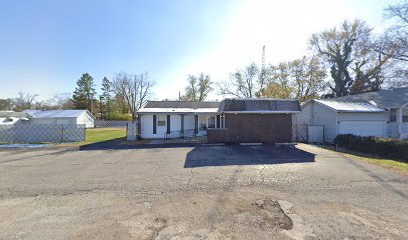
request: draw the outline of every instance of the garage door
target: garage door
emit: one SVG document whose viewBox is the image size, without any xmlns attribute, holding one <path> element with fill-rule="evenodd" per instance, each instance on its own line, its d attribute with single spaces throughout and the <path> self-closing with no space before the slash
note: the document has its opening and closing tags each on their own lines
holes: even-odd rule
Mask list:
<svg viewBox="0 0 408 240">
<path fill-rule="evenodd" d="M 385 125 L 384 121 L 340 121 L 339 128 L 339 134 L 352 134 L 362 136 L 369 136 L 384 137 L 384 132 Z"/>
</svg>

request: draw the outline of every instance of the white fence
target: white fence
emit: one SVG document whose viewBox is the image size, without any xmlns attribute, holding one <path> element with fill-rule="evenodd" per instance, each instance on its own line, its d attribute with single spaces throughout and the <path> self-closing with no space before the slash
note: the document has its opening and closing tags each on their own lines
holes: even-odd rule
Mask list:
<svg viewBox="0 0 408 240">
<path fill-rule="evenodd" d="M 55 143 L 66 142 L 76 142 L 85 141 L 85 134 L 86 128 L 85 124 L 79 125 L 75 124 L 21 124 L 15 124 L 11 125 L 0 125 L 0 142 L 13 143 L 30 143 L 51 142 Z"/>
<path fill-rule="evenodd" d="M 308 128 L 308 142 L 311 143 L 320 143 L 324 142 L 324 137 L 323 133 L 324 127 L 322 126 L 313 126 L 309 125 Z"/>
</svg>

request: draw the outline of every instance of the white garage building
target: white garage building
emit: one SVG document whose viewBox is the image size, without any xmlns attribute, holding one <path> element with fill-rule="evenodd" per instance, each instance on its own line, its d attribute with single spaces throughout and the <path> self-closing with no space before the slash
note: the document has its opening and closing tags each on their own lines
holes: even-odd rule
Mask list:
<svg viewBox="0 0 408 240">
<path fill-rule="evenodd" d="M 305 124 L 309 126 L 323 126 L 323 140 L 326 142 L 332 142 L 338 134 L 351 134 L 365 136 L 387 137 L 387 122 L 389 118 L 389 114 L 388 111 L 365 102 L 353 102 L 330 100 L 311 100 L 302 105 L 302 113 L 296 114 L 295 121 L 299 124 Z"/>
<path fill-rule="evenodd" d="M 94 122 L 95 118 L 89 111 L 85 110 L 49 110 L 45 111 L 39 110 L 27 110 L 23 111 L 31 116 L 28 124 L 60 124 L 58 125 L 67 124 L 65 125 L 74 124 L 85 124 L 87 128 L 94 128 Z"/>
</svg>

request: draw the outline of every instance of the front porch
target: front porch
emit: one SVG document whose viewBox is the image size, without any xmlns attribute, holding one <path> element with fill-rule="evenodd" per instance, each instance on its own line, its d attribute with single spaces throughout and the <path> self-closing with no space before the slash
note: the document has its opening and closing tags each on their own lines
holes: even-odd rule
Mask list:
<svg viewBox="0 0 408 240">
<path fill-rule="evenodd" d="M 401 139 L 408 139 L 408 104 L 403 107 L 399 108 L 391 108 L 389 112 L 389 120 L 387 125 L 388 133 L 388 137 L 392 138 Z"/>
</svg>

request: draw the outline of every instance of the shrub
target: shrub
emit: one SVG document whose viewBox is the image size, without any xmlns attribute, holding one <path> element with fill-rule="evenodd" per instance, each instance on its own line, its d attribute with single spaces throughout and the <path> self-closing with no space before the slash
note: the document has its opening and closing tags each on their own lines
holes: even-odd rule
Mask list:
<svg viewBox="0 0 408 240">
<path fill-rule="evenodd" d="M 130 121 L 132 120 L 132 116 L 129 114 L 115 113 L 113 113 L 106 116 L 105 120 L 117 120 L 126 121 Z"/>
<path fill-rule="evenodd" d="M 350 134 L 337 135 L 334 141 L 334 143 L 341 147 L 343 147 L 350 150 L 377 155 L 382 157 L 403 160 L 408 161 L 408 140 L 399 140 L 387 138 L 368 137 L 358 136 Z"/>
</svg>

